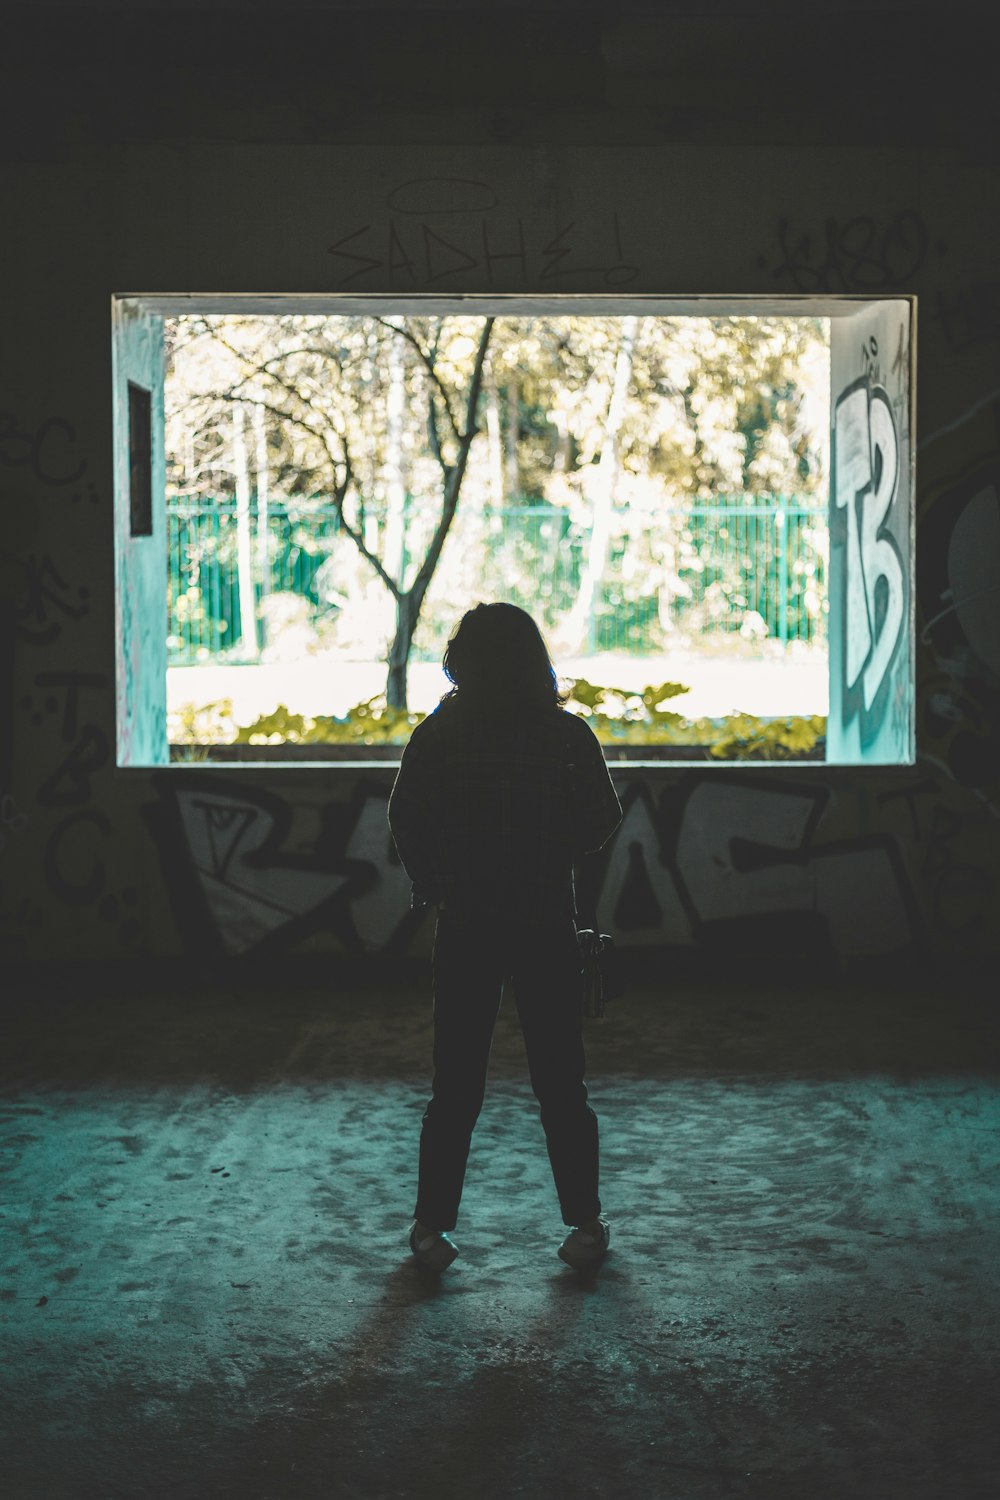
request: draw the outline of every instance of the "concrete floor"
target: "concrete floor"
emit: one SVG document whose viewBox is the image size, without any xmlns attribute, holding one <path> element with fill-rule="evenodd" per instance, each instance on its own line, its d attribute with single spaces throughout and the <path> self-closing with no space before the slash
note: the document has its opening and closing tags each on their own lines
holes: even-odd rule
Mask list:
<svg viewBox="0 0 1000 1500">
<path fill-rule="evenodd" d="M 0 1259 L 0 1313 L 4 1322 L 2 1488 L 9 1500 L 211 1500 L 325 1500 L 675 1497 L 679 1500 L 923 1500 L 995 1495 L 997 1480 L 998 1077 L 995 1021 L 985 999 L 916 991 L 643 985 L 587 1030 L 591 1095 L 602 1124 L 602 1185 L 614 1249 L 598 1275 L 582 1280 L 554 1256 L 562 1232 L 512 1004 L 504 1004 L 457 1232 L 462 1257 L 439 1279 L 416 1272 L 406 1249 L 431 1036 L 426 981 L 285 989 L 254 983 L 136 990 L 76 979 L 63 994 L 22 983 L 8 1015 L 2 1105 L 5 1240 Z"/>
</svg>

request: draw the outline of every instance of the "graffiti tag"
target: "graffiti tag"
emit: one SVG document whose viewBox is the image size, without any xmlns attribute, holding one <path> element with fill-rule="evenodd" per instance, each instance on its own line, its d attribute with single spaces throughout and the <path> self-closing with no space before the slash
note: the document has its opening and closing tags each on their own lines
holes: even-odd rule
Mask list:
<svg viewBox="0 0 1000 1500">
<path fill-rule="evenodd" d="M 826 219 L 821 234 L 793 228 L 789 218 L 780 219 L 777 228 L 778 256 L 769 267 L 773 278 L 791 283 L 798 292 L 882 292 L 908 285 L 925 263 L 930 238 L 922 217 L 914 211 L 906 208 L 881 226 L 873 215 L 860 215 L 842 221 L 832 216 Z M 768 269 L 768 256 L 758 256 L 759 267 Z"/>
<path fill-rule="evenodd" d="M 182 930 L 193 945 L 231 954 L 288 948 L 312 934 L 337 927 L 337 909 L 345 898 L 362 894 L 379 883 L 375 868 L 322 842 L 306 853 L 290 846 L 292 812 L 287 800 L 266 791 L 192 773 L 179 785 L 168 776 L 157 782 L 161 801 L 143 810 L 159 846 Z M 357 942 L 348 922 L 339 924 L 342 937 Z"/>
<path fill-rule="evenodd" d="M 502 268 L 501 281 L 523 285 L 571 276 L 598 278 L 608 287 L 626 285 L 638 275 L 638 267 L 625 261 L 619 215 L 612 214 L 605 234 L 607 255 L 578 257 L 579 232 L 576 220 L 565 223 L 552 234 L 533 239 L 517 217 L 502 236 L 482 217 L 474 230 L 464 233 L 450 229 L 448 236 L 425 221 L 402 222 L 391 216 L 383 227 L 369 223 L 355 228 L 329 245 L 327 253 L 340 261 L 343 271 L 336 284 L 342 288 L 378 271 L 391 285 L 430 286 L 461 273 L 482 275 L 487 287 L 494 287 L 496 268 Z"/>
<path fill-rule="evenodd" d="M 59 636 L 66 621 L 80 619 L 89 612 L 90 587 L 83 585 L 73 588 L 60 574 L 51 556 L 32 554 L 24 566 L 24 589 L 14 613 L 20 638 L 35 645 L 48 644 Z"/>
<path fill-rule="evenodd" d="M 862 742 L 868 744 L 876 731 L 885 708 L 879 696 L 903 633 L 906 595 L 906 575 L 897 543 L 886 525 L 898 493 L 899 446 L 894 415 L 887 393 L 863 376 L 839 396 L 835 412 L 835 508 L 845 529 L 846 557 L 843 609 L 845 718 L 862 713 Z"/>
<path fill-rule="evenodd" d="M 769 939 L 785 925 L 791 937 L 798 922 L 815 921 L 824 925 L 831 952 L 848 960 L 910 948 L 917 939 L 914 901 L 893 840 L 880 835 L 817 845 L 815 831 L 830 798 L 829 789 L 805 785 L 763 788 L 759 781 L 714 777 L 688 779 L 679 791 L 677 807 L 668 793 L 658 814 L 641 783 L 629 788 L 624 798 L 625 814 L 606 865 L 597 902 L 597 918 L 603 929 L 626 940 L 645 928 L 663 942 L 680 947 L 712 947 L 723 924 L 742 924 L 745 938 L 752 925 L 767 919 Z"/>
<path fill-rule="evenodd" d="M 28 467 L 39 482 L 48 486 L 60 486 L 76 483 L 87 470 L 86 460 L 78 457 L 73 450 L 77 440 L 75 428 L 66 419 L 56 416 L 47 417 L 34 431 L 23 430 L 13 413 L 2 411 L 0 415 L 0 465 L 11 468 Z"/>
</svg>

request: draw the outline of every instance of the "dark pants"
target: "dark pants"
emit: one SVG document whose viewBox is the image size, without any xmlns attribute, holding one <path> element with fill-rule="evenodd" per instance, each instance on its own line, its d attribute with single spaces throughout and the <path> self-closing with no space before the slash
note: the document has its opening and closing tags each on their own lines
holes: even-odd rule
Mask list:
<svg viewBox="0 0 1000 1500">
<path fill-rule="evenodd" d="M 423 1116 L 419 1154 L 419 1181 L 415 1218 L 430 1228 L 445 1232 L 456 1225 L 471 1137 L 483 1103 L 490 1052 L 505 978 L 512 975 L 532 1087 L 538 1103 L 563 1221 L 570 1226 L 588 1222 L 602 1210 L 598 1193 L 599 1162 L 598 1119 L 587 1102 L 582 1024 L 580 965 L 573 921 L 542 931 L 499 929 L 442 910 L 438 916 L 433 955 L 434 993 L 433 1095 Z"/>
</svg>

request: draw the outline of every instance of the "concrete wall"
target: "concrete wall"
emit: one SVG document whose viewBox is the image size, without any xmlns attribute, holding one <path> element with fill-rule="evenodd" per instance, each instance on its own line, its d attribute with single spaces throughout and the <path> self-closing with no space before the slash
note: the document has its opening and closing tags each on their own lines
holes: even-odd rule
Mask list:
<svg viewBox="0 0 1000 1500">
<path fill-rule="evenodd" d="M 583 881 L 603 925 L 631 943 L 776 954 L 789 945 L 858 966 L 906 952 L 938 961 L 997 950 L 1000 869 L 1000 418 L 997 158 L 989 150 L 996 106 L 985 41 L 957 9 L 953 32 L 871 9 L 861 45 L 857 14 L 820 5 L 807 21 L 792 11 L 583 9 L 405 12 L 315 6 L 303 13 L 145 7 L 91 14 L 39 5 L 12 11 L 5 31 L 14 77 L 3 134 L 4 264 L 0 398 L 0 624 L 4 645 L 0 685 L 0 933 L 10 959 L 329 949 L 427 951 L 428 929 L 414 928 L 384 819 L 391 769 L 115 769 L 115 578 L 111 294 L 133 292 L 489 291 L 917 295 L 916 764 L 912 767 L 713 768 L 616 773 L 627 816 L 613 846 Z"/>
</svg>

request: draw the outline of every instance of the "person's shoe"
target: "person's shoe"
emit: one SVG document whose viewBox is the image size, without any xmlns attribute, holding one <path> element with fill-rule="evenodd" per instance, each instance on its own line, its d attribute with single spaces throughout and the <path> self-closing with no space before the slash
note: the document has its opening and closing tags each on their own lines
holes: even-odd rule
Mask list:
<svg viewBox="0 0 1000 1500">
<path fill-rule="evenodd" d="M 574 1227 L 564 1240 L 558 1251 L 559 1258 L 575 1269 L 582 1270 L 591 1268 L 599 1264 L 608 1252 L 610 1237 L 610 1228 L 602 1214 L 598 1221 L 600 1234 L 596 1236 Z"/>
<path fill-rule="evenodd" d="M 411 1250 L 418 1265 L 429 1270 L 442 1271 L 453 1262 L 459 1253 L 458 1249 L 445 1232 L 427 1231 L 417 1240 L 417 1225 L 416 1221 L 411 1228 L 409 1242 Z"/>
</svg>

